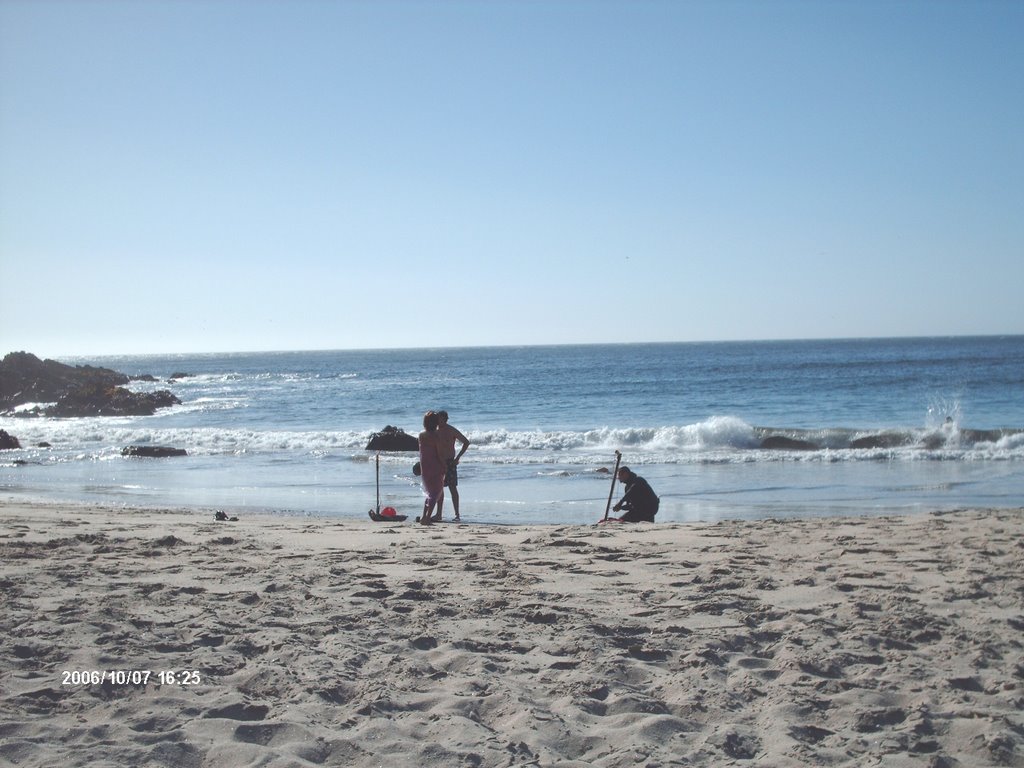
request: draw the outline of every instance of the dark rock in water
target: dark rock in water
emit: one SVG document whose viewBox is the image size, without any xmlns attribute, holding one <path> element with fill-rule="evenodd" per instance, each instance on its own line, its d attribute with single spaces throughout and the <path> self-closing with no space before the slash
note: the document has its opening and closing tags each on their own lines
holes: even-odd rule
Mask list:
<svg viewBox="0 0 1024 768">
<path fill-rule="evenodd" d="M 34 355 L 24 352 L 14 352 L 5 356 L 0 363 L 0 409 L 9 409 L 25 403 L 36 402 L 54 402 L 70 390 L 86 385 L 113 387 L 128 384 L 128 376 L 109 369 L 86 366 L 71 366 L 52 360 L 41 360 Z"/>
<path fill-rule="evenodd" d="M 172 406 L 181 402 L 176 396 L 166 390 L 150 393 L 134 393 L 122 387 L 107 387 L 96 383 L 80 387 L 63 395 L 55 405 L 43 409 L 42 414 L 52 417 L 107 416 L 144 416 L 151 415 L 159 408 Z"/>
<path fill-rule="evenodd" d="M 109 369 L 90 366 L 71 366 L 51 360 L 42 360 L 24 351 L 7 354 L 0 363 L 0 411 L 28 403 L 56 403 L 50 406 L 20 411 L 15 415 L 27 417 L 43 415 L 53 417 L 103 416 L 116 415 L 152 415 L 156 409 L 180 403 L 177 397 L 166 390 L 152 393 L 134 393 L 122 387 L 130 381 L 127 375 Z M 152 376 L 134 376 L 136 380 L 154 381 Z"/>
<path fill-rule="evenodd" d="M 907 433 L 893 432 L 865 436 L 851 441 L 850 447 L 854 449 L 885 449 L 905 446 L 911 444 L 911 437 Z"/>
<path fill-rule="evenodd" d="M 791 438 L 779 435 L 774 435 L 764 439 L 760 445 L 761 449 L 784 450 L 817 450 L 821 447 L 816 444 L 808 441 Z"/>
<path fill-rule="evenodd" d="M 139 445 L 124 447 L 120 455 L 124 456 L 143 457 L 160 458 L 182 456 L 188 456 L 187 451 L 183 449 L 165 446 Z"/>
<path fill-rule="evenodd" d="M 372 434 L 365 450 L 386 451 L 418 451 L 419 446 L 417 437 L 405 433 L 402 429 L 388 425 L 382 430 Z"/>
<path fill-rule="evenodd" d="M 170 375 L 170 380 L 176 380 L 186 378 L 190 378 L 193 374 L 182 372 L 175 372 Z"/>
<path fill-rule="evenodd" d="M 0 450 L 4 450 L 17 449 L 21 448 L 20 442 L 16 437 L 12 436 L 3 430 L 0 430 Z"/>
</svg>

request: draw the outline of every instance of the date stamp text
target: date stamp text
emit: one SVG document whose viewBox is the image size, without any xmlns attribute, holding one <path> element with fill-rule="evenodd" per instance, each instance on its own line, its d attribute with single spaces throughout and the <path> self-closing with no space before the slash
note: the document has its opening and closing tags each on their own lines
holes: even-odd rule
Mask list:
<svg viewBox="0 0 1024 768">
<path fill-rule="evenodd" d="M 113 670 L 63 670 L 61 674 L 61 686 L 145 686 L 150 683 L 168 686 L 192 686 L 201 684 L 203 680 L 200 672 L 193 670 L 136 670 L 117 669 Z"/>
</svg>

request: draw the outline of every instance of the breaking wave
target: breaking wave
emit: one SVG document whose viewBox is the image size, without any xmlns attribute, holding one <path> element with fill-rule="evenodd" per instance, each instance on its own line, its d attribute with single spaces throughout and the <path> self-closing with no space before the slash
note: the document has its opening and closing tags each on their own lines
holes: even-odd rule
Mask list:
<svg viewBox="0 0 1024 768">
<path fill-rule="evenodd" d="M 583 459 L 589 454 L 607 455 L 617 450 L 634 454 L 630 460 L 657 463 L 690 463 L 708 461 L 734 461 L 739 462 L 795 460 L 934 459 L 951 460 L 1024 459 L 1024 429 L 962 429 L 951 423 L 935 428 L 850 429 L 844 428 L 801 429 L 753 426 L 738 418 L 721 415 L 690 425 L 649 428 L 602 428 L 581 432 L 531 432 L 491 431 L 469 436 L 479 448 L 511 460 L 523 452 L 540 454 L 555 462 L 560 454 L 571 454 Z"/>
<path fill-rule="evenodd" d="M 694 424 L 648 428 L 628 427 L 602 427 L 584 431 L 502 430 L 466 431 L 474 447 L 463 461 L 478 464 L 605 464 L 617 449 L 633 463 L 743 463 L 767 461 L 956 460 L 972 461 L 1024 459 L 1024 429 L 969 429 L 949 422 L 933 428 L 852 429 L 836 427 L 812 429 L 755 426 L 732 416 L 716 416 Z M 7 453 L 1 461 L 6 465 L 16 461 L 40 463 L 119 458 L 122 447 L 131 444 L 171 445 L 185 448 L 191 456 L 276 455 L 283 460 L 367 460 L 369 432 L 316 430 L 292 431 L 204 427 L 160 428 L 157 421 L 141 427 L 137 421 L 114 419 L 85 419 L 81 420 L 21 420 L 17 427 L 23 446 L 36 446 L 45 441 L 48 447 L 29 447 Z M 405 462 L 407 454 L 383 455 L 383 461 Z"/>
</svg>

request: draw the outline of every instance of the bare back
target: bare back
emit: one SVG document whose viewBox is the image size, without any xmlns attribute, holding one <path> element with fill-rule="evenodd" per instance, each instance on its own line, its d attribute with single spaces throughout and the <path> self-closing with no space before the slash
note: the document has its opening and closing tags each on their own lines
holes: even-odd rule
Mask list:
<svg viewBox="0 0 1024 768">
<path fill-rule="evenodd" d="M 440 452 L 443 459 L 447 461 L 454 458 L 456 454 L 455 444 L 457 439 L 461 437 L 461 433 L 453 427 L 447 424 L 441 424 L 438 429 L 438 438 L 440 445 Z"/>
</svg>

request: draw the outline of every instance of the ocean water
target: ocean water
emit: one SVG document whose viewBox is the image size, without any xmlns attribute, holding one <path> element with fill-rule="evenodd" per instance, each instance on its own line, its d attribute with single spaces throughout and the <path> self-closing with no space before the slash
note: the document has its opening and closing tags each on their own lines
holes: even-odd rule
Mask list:
<svg viewBox="0 0 1024 768">
<path fill-rule="evenodd" d="M 422 508 L 422 493 L 411 469 L 416 454 L 375 454 L 364 449 L 371 433 L 391 424 L 416 435 L 425 410 L 444 408 L 473 443 L 459 467 L 464 519 L 492 523 L 591 523 L 604 516 L 616 452 L 662 496 L 659 521 L 869 514 L 981 506 L 1024 507 L 1024 336 L 1000 337 L 564 346 L 112 357 L 62 360 L 110 367 L 129 374 L 153 374 L 160 382 L 130 385 L 136 390 L 171 389 L 183 405 L 141 418 L 39 419 L 1 416 L 0 425 L 27 447 L 0 454 L 0 493 L 9 498 L 103 502 L 130 507 L 188 505 L 244 513 L 361 517 L 380 503 L 412 516 Z M 186 448 L 188 457 L 171 459 L 124 458 L 123 446 L 148 443 Z M 175 371 L 191 375 L 169 381 Z"/>
</svg>

